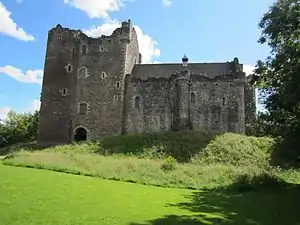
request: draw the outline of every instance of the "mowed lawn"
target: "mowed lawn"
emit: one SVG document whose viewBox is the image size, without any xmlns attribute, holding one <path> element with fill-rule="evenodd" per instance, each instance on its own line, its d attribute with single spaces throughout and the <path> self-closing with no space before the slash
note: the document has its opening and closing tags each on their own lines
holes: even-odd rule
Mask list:
<svg viewBox="0 0 300 225">
<path fill-rule="evenodd" d="M 292 188 L 281 190 L 241 193 L 202 192 L 179 189 L 171 189 L 105 180 L 89 177 L 71 175 L 43 170 L 4 166 L 0 164 L 0 225 L 77 225 L 103 225 L 107 224 L 130 225 L 185 225 L 208 224 L 232 224 L 243 225 L 247 224 L 272 225 L 295 225 L 300 224 L 300 188 Z"/>
</svg>

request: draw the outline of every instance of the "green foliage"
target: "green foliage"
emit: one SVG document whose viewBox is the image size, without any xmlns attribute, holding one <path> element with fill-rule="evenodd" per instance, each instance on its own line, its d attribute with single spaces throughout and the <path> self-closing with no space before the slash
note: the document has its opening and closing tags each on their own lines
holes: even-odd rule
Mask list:
<svg viewBox="0 0 300 225">
<path fill-rule="evenodd" d="M 197 156 L 193 158 L 193 161 L 199 163 L 219 163 L 227 165 L 240 166 L 248 166 L 253 165 L 261 167 L 268 165 L 269 163 L 268 161 L 274 144 L 274 140 L 270 138 L 255 137 L 251 137 L 237 134 L 227 133 L 228 134 L 219 135 L 204 148 Z"/>
<path fill-rule="evenodd" d="M 248 137 L 244 135 L 232 134 L 225 134 L 216 136 L 207 146 L 203 147 L 203 143 L 196 141 L 190 144 L 188 141 L 198 139 L 195 137 L 187 139 L 188 133 L 183 136 L 179 131 L 178 135 L 185 138 L 183 140 L 177 139 L 182 146 L 186 145 L 193 146 L 192 152 L 199 152 L 191 158 L 190 163 L 180 163 L 173 155 L 168 155 L 163 145 L 157 145 L 149 144 L 152 148 L 144 148 L 144 142 L 135 141 L 135 148 L 142 150 L 129 152 L 113 153 L 117 149 L 122 149 L 124 143 L 128 145 L 126 137 L 115 137 L 115 145 L 111 142 L 109 148 L 104 149 L 102 142 L 96 142 L 57 146 L 39 151 L 32 151 L 28 149 L 22 150 L 13 154 L 8 158 L 4 160 L 4 164 L 11 165 L 22 166 L 47 169 L 57 171 L 99 177 L 109 179 L 126 181 L 168 187 L 173 187 L 197 189 L 218 189 L 223 187 L 227 187 L 235 183 L 238 178 L 243 176 L 252 177 L 274 174 L 282 179 L 290 182 L 294 182 L 300 179 L 300 175 L 299 171 L 281 171 L 269 166 L 270 151 L 275 140 L 267 138 Z M 183 155 L 190 155 L 190 152 Z M 139 147 L 137 143 L 142 144 Z M 174 137 L 175 133 L 171 135 Z M 250 181 L 255 180 L 251 178 Z"/>
<path fill-rule="evenodd" d="M 165 162 L 161 165 L 161 169 L 165 171 L 170 171 L 175 169 L 176 165 L 176 158 L 175 160 L 172 156 L 168 156 L 164 161 Z"/>
<path fill-rule="evenodd" d="M 247 126 L 246 133 L 246 134 L 250 136 L 265 137 L 269 136 L 270 138 L 274 133 L 274 125 L 269 121 L 268 120 L 268 114 L 260 112 L 258 112 L 255 116 L 255 117 L 250 120 L 246 125 Z"/>
<path fill-rule="evenodd" d="M 7 117 L 0 126 L 0 134 L 6 139 L 7 143 L 2 143 L 2 145 L 6 144 L 10 145 L 25 142 L 31 142 L 36 140 L 37 133 L 38 119 L 39 114 L 38 111 L 37 111 L 33 113 L 19 113 L 11 111 L 10 111 L 7 116 Z"/>
<path fill-rule="evenodd" d="M 267 122 L 272 128 L 272 133 L 276 136 L 280 136 L 284 143 L 289 143 L 285 147 L 286 155 L 291 155 L 293 160 L 300 155 L 300 151 L 298 147 L 300 143 L 299 137 L 300 133 L 300 73 L 300 11 L 299 0 L 277 0 L 266 14 L 265 13 L 259 24 L 262 32 L 259 43 L 268 45 L 271 49 L 270 55 L 263 61 L 261 60 L 257 62 L 255 73 L 252 78 L 252 82 L 255 86 L 259 87 L 262 92 L 261 98 L 268 112 L 265 118 Z M 288 153 L 291 149 L 294 154 Z"/>
</svg>

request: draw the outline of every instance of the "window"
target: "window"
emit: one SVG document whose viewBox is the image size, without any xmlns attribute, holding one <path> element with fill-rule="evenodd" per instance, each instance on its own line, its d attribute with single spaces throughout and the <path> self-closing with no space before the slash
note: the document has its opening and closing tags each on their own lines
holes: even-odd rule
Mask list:
<svg viewBox="0 0 300 225">
<path fill-rule="evenodd" d="M 68 64 L 66 67 L 67 72 L 70 73 L 73 71 L 73 68 L 71 64 Z"/>
<path fill-rule="evenodd" d="M 138 96 L 136 96 L 134 102 L 134 107 L 139 110 L 140 108 L 140 97 Z"/>
<path fill-rule="evenodd" d="M 116 88 L 118 88 L 119 90 L 120 86 L 120 82 L 118 80 L 116 83 Z"/>
<path fill-rule="evenodd" d="M 63 88 L 61 91 L 61 95 L 63 96 L 67 96 L 69 94 L 69 90 L 67 88 Z"/>
<path fill-rule="evenodd" d="M 102 46 L 100 46 L 100 52 L 104 52 L 104 47 Z"/>
<path fill-rule="evenodd" d="M 88 73 L 87 75 L 87 68 L 85 67 L 81 67 L 79 70 L 79 74 L 78 74 L 80 78 L 84 78 L 87 77 Z"/>
<path fill-rule="evenodd" d="M 101 78 L 104 79 L 105 79 L 107 75 L 106 72 L 102 71 L 101 74 Z"/>
<path fill-rule="evenodd" d="M 87 46 L 86 45 L 82 45 L 82 54 L 85 55 L 86 55 L 87 51 Z"/>
<path fill-rule="evenodd" d="M 86 114 L 87 113 L 88 105 L 87 103 L 80 103 L 79 106 L 79 114 Z"/>
<path fill-rule="evenodd" d="M 193 103 L 194 105 L 195 101 L 195 93 L 192 92 L 191 95 L 191 103 Z"/>
<path fill-rule="evenodd" d="M 226 104 L 226 99 L 227 98 L 223 97 L 222 102 L 223 106 L 227 105 Z"/>
</svg>

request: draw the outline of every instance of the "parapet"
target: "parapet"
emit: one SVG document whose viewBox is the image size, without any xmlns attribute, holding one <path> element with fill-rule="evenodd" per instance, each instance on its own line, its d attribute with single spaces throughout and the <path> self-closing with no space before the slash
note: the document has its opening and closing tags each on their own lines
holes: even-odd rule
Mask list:
<svg viewBox="0 0 300 225">
<path fill-rule="evenodd" d="M 114 39 L 114 38 L 118 39 L 122 39 L 126 38 L 130 41 L 131 36 L 132 26 L 131 20 L 129 20 L 121 23 L 119 28 L 117 28 L 113 31 L 111 35 L 102 35 L 99 37 L 90 37 L 80 30 L 71 29 L 69 28 L 65 28 L 60 24 L 58 24 L 47 32 L 49 36 L 58 35 L 68 37 L 66 36 L 71 36 L 76 39 L 82 40 L 95 41 L 97 42 L 101 40 Z"/>
</svg>

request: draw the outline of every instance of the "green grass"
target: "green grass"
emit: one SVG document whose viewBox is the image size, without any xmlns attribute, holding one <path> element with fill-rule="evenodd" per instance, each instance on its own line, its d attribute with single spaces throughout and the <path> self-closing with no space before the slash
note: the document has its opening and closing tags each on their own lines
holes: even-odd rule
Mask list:
<svg viewBox="0 0 300 225">
<path fill-rule="evenodd" d="M 180 225 L 223 224 L 246 225 L 244 224 L 277 225 L 287 224 L 296 225 L 300 223 L 300 208 L 299 204 L 300 194 L 300 189 L 295 187 L 280 188 L 272 191 L 257 191 L 242 193 L 233 193 L 229 191 L 212 192 L 162 188 L 98 179 L 90 177 L 71 175 L 42 170 L 4 166 L 0 164 L 0 225 L 22 225 L 26 224 L 35 225 L 104 225 L 108 224 L 125 225 Z"/>
<path fill-rule="evenodd" d="M 243 189 L 247 185 L 253 187 L 258 182 L 253 178 L 260 177 L 259 183 L 269 183 L 273 179 L 272 183 L 295 182 L 300 181 L 300 171 L 294 170 L 281 170 L 269 166 L 268 159 L 273 142 L 271 138 L 257 138 L 234 134 L 225 134 L 217 136 L 208 143 L 207 140 L 212 136 L 191 132 L 172 132 L 164 134 L 137 135 L 135 140 L 133 135 L 120 137 L 111 137 L 95 143 L 86 143 L 78 145 L 65 145 L 36 151 L 31 147 L 11 154 L 9 158 L 4 160 L 4 164 L 18 166 L 29 167 L 90 176 L 157 186 L 208 190 L 224 188 L 231 186 L 238 180 L 244 180 L 241 184 Z M 173 145 L 174 151 L 170 148 L 173 139 L 180 146 Z M 180 162 L 180 160 L 188 156 L 188 162 Z M 153 147 L 144 148 L 148 145 Z M 178 162 L 172 157 L 177 158 Z M 186 152 L 183 151 L 186 146 Z"/>
<path fill-rule="evenodd" d="M 196 189 L 214 189 L 225 188 L 230 186 L 242 177 L 245 177 L 243 185 L 247 182 L 250 184 L 253 177 L 264 176 L 268 179 L 278 180 L 282 179 L 289 182 L 293 182 L 300 181 L 300 173 L 294 170 L 288 171 L 283 171 L 270 168 L 270 169 L 254 166 L 256 165 L 239 167 L 231 165 L 221 164 L 191 164 L 172 163 L 173 168 L 170 170 L 165 170 L 163 165 L 167 164 L 165 160 L 143 159 L 140 158 L 116 155 L 104 156 L 95 154 L 64 152 L 60 152 L 49 150 L 44 151 L 26 152 L 16 153 L 14 157 L 5 159 L 2 163 L 10 165 L 37 168 L 69 173 L 98 177 L 107 179 L 124 181 L 157 186 Z"/>
</svg>

